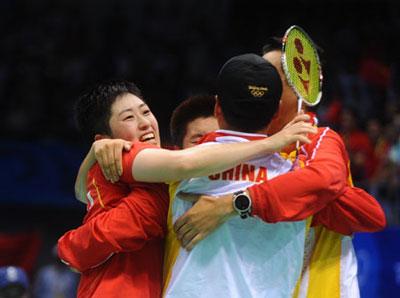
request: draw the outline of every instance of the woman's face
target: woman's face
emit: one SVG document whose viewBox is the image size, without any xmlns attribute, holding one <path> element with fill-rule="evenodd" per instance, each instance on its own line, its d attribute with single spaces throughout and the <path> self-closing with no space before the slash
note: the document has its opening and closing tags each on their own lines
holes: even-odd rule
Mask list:
<svg viewBox="0 0 400 298">
<path fill-rule="evenodd" d="M 117 98 L 111 107 L 111 116 L 109 121 L 109 125 L 111 130 L 112 138 L 117 138 L 129 141 L 136 141 L 149 143 L 155 145 L 160 146 L 160 138 L 158 124 L 156 119 L 147 105 L 138 97 L 130 93 L 126 93 Z"/>
</svg>

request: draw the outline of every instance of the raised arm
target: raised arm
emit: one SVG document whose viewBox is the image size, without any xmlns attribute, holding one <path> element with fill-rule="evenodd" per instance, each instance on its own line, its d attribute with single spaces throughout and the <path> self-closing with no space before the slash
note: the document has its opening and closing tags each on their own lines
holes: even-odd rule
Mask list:
<svg viewBox="0 0 400 298">
<path fill-rule="evenodd" d="M 82 272 L 100 265 L 105 262 L 115 253 L 131 251 L 137 250 L 143 247 L 147 241 L 156 238 L 160 239 L 164 237 L 166 232 L 166 221 L 168 209 L 168 200 L 167 191 L 160 191 L 160 189 L 150 188 L 145 190 L 141 189 L 136 190 L 126 197 L 122 199 L 118 206 L 98 215 L 76 229 L 67 232 L 58 240 L 58 253 L 60 258 L 68 265 Z"/>
</svg>

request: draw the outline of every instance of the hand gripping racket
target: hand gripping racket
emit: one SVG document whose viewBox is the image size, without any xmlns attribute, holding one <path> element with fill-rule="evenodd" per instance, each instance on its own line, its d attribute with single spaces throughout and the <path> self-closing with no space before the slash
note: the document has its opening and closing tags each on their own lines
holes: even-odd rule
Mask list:
<svg viewBox="0 0 400 298">
<path fill-rule="evenodd" d="M 301 28 L 299 26 L 293 25 L 286 32 L 282 41 L 282 67 L 286 76 L 288 83 L 298 97 L 298 111 L 300 113 L 302 101 L 309 106 L 314 106 L 318 104 L 322 95 L 322 82 L 323 78 L 320 61 L 316 47 L 314 43 L 307 33 Z M 298 141 L 295 147 L 299 147 Z"/>
</svg>

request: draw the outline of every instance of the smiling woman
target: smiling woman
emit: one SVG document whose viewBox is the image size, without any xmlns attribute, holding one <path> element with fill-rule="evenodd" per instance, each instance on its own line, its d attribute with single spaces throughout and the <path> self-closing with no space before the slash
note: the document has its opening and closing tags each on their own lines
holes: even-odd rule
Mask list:
<svg viewBox="0 0 400 298">
<path fill-rule="evenodd" d="M 109 125 L 111 134 L 110 136 L 98 135 L 97 136 L 96 140 L 103 138 L 109 138 L 122 139 L 133 142 L 136 141 L 144 142 L 158 146 L 160 146 L 160 140 L 158 124 L 156 119 L 147 105 L 142 99 L 130 93 L 126 93 L 117 97 L 111 108 L 111 116 L 109 121 Z"/>
</svg>

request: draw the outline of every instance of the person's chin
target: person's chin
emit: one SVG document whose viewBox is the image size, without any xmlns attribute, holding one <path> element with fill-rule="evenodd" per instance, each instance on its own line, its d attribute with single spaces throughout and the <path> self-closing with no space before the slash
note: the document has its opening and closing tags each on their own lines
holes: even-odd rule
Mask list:
<svg viewBox="0 0 400 298">
<path fill-rule="evenodd" d="M 152 139 L 145 142 L 145 143 L 157 146 L 159 146 L 158 142 L 154 139 Z"/>
</svg>

